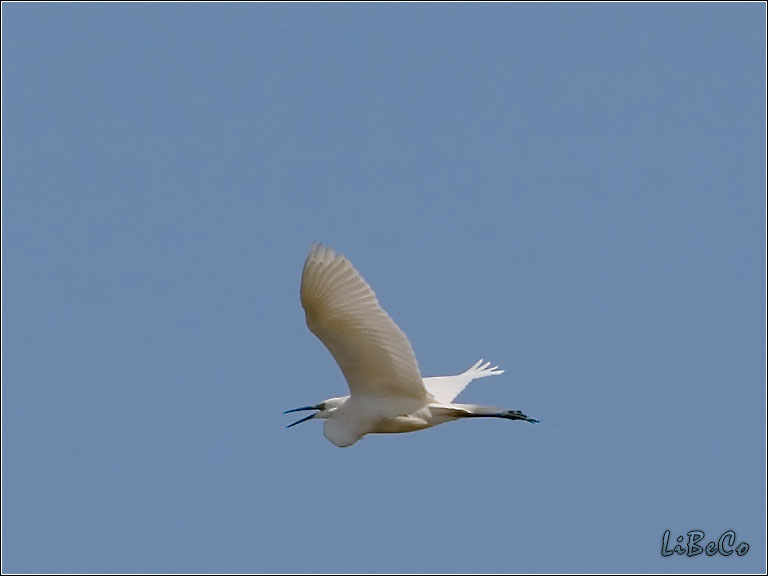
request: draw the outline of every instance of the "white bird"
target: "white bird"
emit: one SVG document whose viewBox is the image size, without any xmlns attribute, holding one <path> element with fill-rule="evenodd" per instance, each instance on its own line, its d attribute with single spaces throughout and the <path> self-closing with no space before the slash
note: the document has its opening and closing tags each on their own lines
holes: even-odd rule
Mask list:
<svg viewBox="0 0 768 576">
<path fill-rule="evenodd" d="M 451 403 L 473 379 L 504 373 L 498 367 L 479 361 L 462 374 L 451 376 L 422 378 L 411 346 L 406 336 L 380 306 L 374 292 L 346 258 L 321 244 L 313 244 L 303 268 L 300 296 L 308 327 L 326 346 L 338 364 L 349 386 L 350 396 L 331 398 L 317 404 L 289 410 L 284 413 L 311 410 L 318 411 L 287 426 L 291 427 L 315 417 L 325 419 L 324 436 L 338 447 L 350 446 L 368 433 L 396 433 L 416 431 L 461 418 L 492 417 L 538 423 L 518 410 L 508 411 L 486 406 Z"/>
</svg>

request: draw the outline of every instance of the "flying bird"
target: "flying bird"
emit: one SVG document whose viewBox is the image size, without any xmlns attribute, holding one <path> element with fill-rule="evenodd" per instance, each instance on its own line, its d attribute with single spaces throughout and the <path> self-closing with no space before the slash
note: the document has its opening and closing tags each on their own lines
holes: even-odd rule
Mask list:
<svg viewBox="0 0 768 576">
<path fill-rule="evenodd" d="M 313 244 L 305 263 L 302 274 L 300 296 L 308 327 L 328 349 L 339 366 L 349 386 L 350 396 L 330 398 L 314 405 L 297 408 L 284 412 L 317 411 L 287 426 L 291 427 L 314 418 L 324 419 L 324 435 L 333 444 L 340 447 L 350 446 L 368 433 L 398 433 L 415 431 L 462 418 L 489 417 L 539 422 L 518 410 L 503 410 L 493 407 L 452 402 L 472 380 L 504 373 L 481 359 L 460 375 L 422 378 L 409 340 L 380 305 L 372 289 L 346 258 L 321 244 Z"/>
</svg>

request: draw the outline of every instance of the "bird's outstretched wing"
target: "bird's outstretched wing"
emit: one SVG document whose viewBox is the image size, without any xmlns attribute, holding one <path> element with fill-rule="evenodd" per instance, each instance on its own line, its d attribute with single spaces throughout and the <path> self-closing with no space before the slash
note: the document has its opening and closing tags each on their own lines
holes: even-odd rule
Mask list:
<svg viewBox="0 0 768 576">
<path fill-rule="evenodd" d="M 490 361 L 483 364 L 482 358 L 462 374 L 451 376 L 435 377 L 423 378 L 424 385 L 430 394 L 440 403 L 451 403 L 470 382 L 475 379 L 503 373 L 503 370 L 499 370 L 497 366 L 490 367 Z"/>
<path fill-rule="evenodd" d="M 353 397 L 376 397 L 397 396 L 427 400 L 428 394 L 424 386 L 412 348 L 406 336 L 380 306 L 373 291 L 345 257 L 320 244 L 313 244 L 304 266 L 300 294 L 308 327 L 327 347 L 343 372 Z"/>
</svg>

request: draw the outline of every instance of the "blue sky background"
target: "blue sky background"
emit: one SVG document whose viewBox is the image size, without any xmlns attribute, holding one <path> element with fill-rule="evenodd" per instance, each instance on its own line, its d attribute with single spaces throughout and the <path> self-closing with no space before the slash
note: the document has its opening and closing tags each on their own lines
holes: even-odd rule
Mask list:
<svg viewBox="0 0 768 576">
<path fill-rule="evenodd" d="M 551 4 L 461 5 L 173 4 L 6 4 L 2 4 L 3 60 L 3 357 L 3 572 L 764 572 L 766 568 L 765 4 Z M 313 241 L 322 241 L 348 256 L 376 291 L 383 306 L 410 337 L 424 376 L 459 373 L 482 356 L 507 369 L 504 375 L 475 382 L 459 399 L 523 410 L 542 422 L 463 421 L 408 435 L 370 436 L 347 450 L 328 444 L 317 421 L 288 430 L 282 410 L 347 393 L 345 383 L 330 355 L 305 326 L 297 292 L 303 261 Z M 701 528 L 711 541 L 730 528 L 752 547 L 745 557 L 660 557 L 661 537 L 668 528 L 674 537 Z"/>
</svg>

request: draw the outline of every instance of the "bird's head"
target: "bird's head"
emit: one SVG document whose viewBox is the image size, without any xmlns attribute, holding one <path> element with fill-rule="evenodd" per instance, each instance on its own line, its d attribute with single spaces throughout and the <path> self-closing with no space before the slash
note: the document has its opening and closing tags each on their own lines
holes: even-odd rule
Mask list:
<svg viewBox="0 0 768 576">
<path fill-rule="evenodd" d="M 345 403 L 348 397 L 337 397 L 328 399 L 316 405 L 306 406 L 285 411 L 284 414 L 302 411 L 316 410 L 318 411 L 298 420 L 287 426 L 286 429 L 309 420 L 316 417 L 321 418 L 329 418 L 333 413 L 336 410 Z"/>
</svg>

